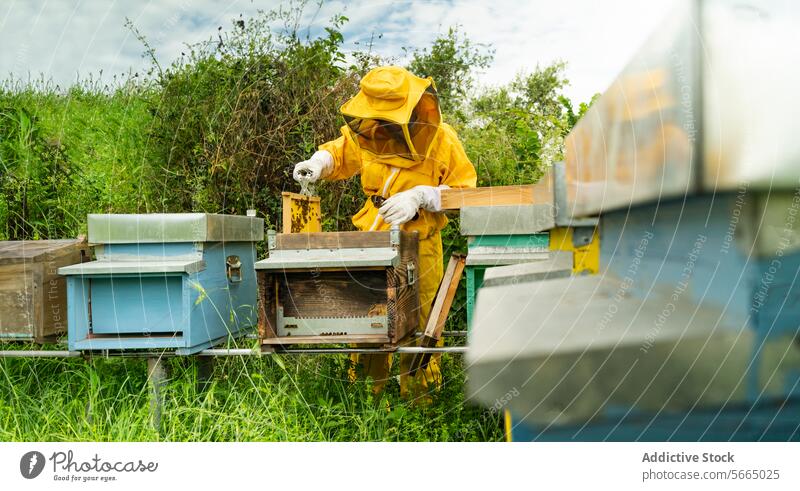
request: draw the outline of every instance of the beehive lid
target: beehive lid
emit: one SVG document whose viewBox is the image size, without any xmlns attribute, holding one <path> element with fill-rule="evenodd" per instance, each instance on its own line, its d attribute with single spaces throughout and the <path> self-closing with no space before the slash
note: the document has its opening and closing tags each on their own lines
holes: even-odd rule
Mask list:
<svg viewBox="0 0 800 491">
<path fill-rule="evenodd" d="M 93 244 L 126 243 L 200 242 L 261 241 L 264 235 L 264 223 L 262 218 L 244 216 L 200 213 L 168 213 L 164 214 L 88 214 L 88 241 Z"/>
<path fill-rule="evenodd" d="M 109 275 L 167 273 L 184 273 L 193 274 L 205 269 L 206 263 L 202 260 L 172 260 L 166 259 L 153 261 L 121 260 L 123 261 L 99 260 L 62 267 L 58 269 L 58 273 L 65 276 L 74 275 L 82 276 L 99 275 Z"/>
<path fill-rule="evenodd" d="M 481 288 L 477 296 L 465 364 L 469 369 L 468 395 L 472 400 L 491 405 L 511 390 L 515 392 L 506 408 L 530 424 L 549 425 L 585 423 L 612 407 L 628 407 L 643 411 L 683 411 L 689 408 L 740 402 L 746 397 L 741 377 L 748 369 L 755 340 L 753 329 L 742 329 L 741 321 L 725 311 L 723 305 L 686 295 L 674 300 L 672 285 L 653 286 L 645 295 L 619 294 L 623 278 L 609 272 L 603 275 L 577 276 L 541 281 L 537 279 Z M 672 314 L 662 318 L 664 324 L 653 324 L 669 302 L 675 302 Z M 773 346 L 776 354 L 789 349 L 791 338 Z"/>
<path fill-rule="evenodd" d="M 550 253 L 548 244 L 550 240 L 546 234 L 539 234 L 517 235 L 509 234 L 507 235 L 482 235 L 472 236 L 468 245 L 468 252 L 466 260 L 466 266 L 495 266 L 515 264 L 544 260 L 548 258 Z"/>
<path fill-rule="evenodd" d="M 271 250 L 268 258 L 255 263 L 255 270 L 298 270 L 320 268 L 342 269 L 368 267 L 382 267 L 397 266 L 400 260 L 398 250 L 391 247 L 381 248 L 353 248 L 331 249 L 301 249 Z"/>
<path fill-rule="evenodd" d="M 59 255 L 66 250 L 80 245 L 83 241 L 76 239 L 66 239 L 62 240 L 35 240 L 13 241 L 0 241 L 0 265 L 40 261 L 49 256 Z"/>
<path fill-rule="evenodd" d="M 524 263 L 499 266 L 487 268 L 485 272 L 482 287 L 487 287 L 503 285 L 513 285 L 548 279 L 569 277 L 572 273 L 573 257 L 573 251 L 550 251 L 547 257 L 540 260 Z"/>
<path fill-rule="evenodd" d="M 460 214 L 460 224 L 461 234 L 466 236 L 534 234 L 551 229 L 555 226 L 555 215 L 552 203 L 536 204 L 501 206 L 472 206 L 462 208 Z"/>
</svg>

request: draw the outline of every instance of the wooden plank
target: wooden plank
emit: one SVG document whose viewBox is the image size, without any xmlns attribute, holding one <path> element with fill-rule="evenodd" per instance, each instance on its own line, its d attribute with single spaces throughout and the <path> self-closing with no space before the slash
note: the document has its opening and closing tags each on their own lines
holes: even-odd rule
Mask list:
<svg viewBox="0 0 800 491">
<path fill-rule="evenodd" d="M 267 290 L 269 281 L 268 279 L 272 276 L 258 271 L 256 272 L 257 280 L 257 310 L 258 320 L 257 325 L 259 338 L 262 339 L 269 336 L 270 332 L 270 322 L 267 317 L 266 303 L 271 296 Z"/>
<path fill-rule="evenodd" d="M 331 267 L 313 268 L 315 273 L 331 272 L 352 271 L 384 271 L 388 268 L 385 266 L 361 266 L 357 267 L 349 267 L 345 268 L 339 267 Z M 311 269 L 309 267 L 295 268 L 288 268 L 288 267 L 278 271 L 282 273 L 299 273 L 304 272 L 308 273 Z M 272 270 L 270 271 L 274 272 L 277 270 Z"/>
<path fill-rule="evenodd" d="M 424 337 L 434 340 L 434 345 L 440 338 L 463 272 L 465 264 L 465 255 L 454 254 L 449 260 L 447 269 L 443 277 L 427 322 Z"/>
<path fill-rule="evenodd" d="M 291 210 L 292 208 L 290 195 L 294 193 L 282 193 L 282 215 L 281 220 L 282 226 L 281 231 L 284 233 L 291 233 Z"/>
<path fill-rule="evenodd" d="M 316 196 L 306 196 L 301 194 L 288 192 L 282 192 L 282 231 L 287 234 L 296 233 L 321 232 L 321 217 L 320 198 Z"/>
<path fill-rule="evenodd" d="M 42 265 L 42 284 L 40 291 L 42 314 L 42 323 L 38 325 L 36 333 L 36 342 L 44 342 L 50 340 L 54 337 L 65 333 L 67 329 L 67 293 L 66 278 L 57 274 L 58 268 L 79 263 L 87 258 L 88 251 L 84 248 L 75 247 L 58 250 L 55 254 L 46 253 L 46 260 Z"/>
<path fill-rule="evenodd" d="M 32 267 L 33 282 L 35 286 L 32 309 L 34 314 L 33 337 L 35 341 L 43 341 L 42 331 L 44 327 L 45 316 L 44 299 L 44 291 L 47 287 L 44 281 L 44 270 L 46 266 L 41 262 L 39 262 Z"/>
<path fill-rule="evenodd" d="M 552 192 L 548 192 L 548 186 L 518 185 L 516 186 L 500 186 L 490 187 L 445 189 L 441 191 L 441 200 L 442 210 L 455 210 L 470 206 L 501 206 L 543 203 L 552 203 Z"/>
<path fill-rule="evenodd" d="M 392 278 L 391 282 L 394 287 L 389 305 L 393 314 L 391 318 L 391 335 L 393 342 L 398 343 L 417 331 L 420 321 L 419 308 L 420 304 L 419 287 L 419 276 L 420 272 L 418 258 L 419 254 L 418 233 L 414 233 L 401 235 L 400 263 L 397 268 L 393 268 L 387 272 L 387 276 Z M 415 277 L 413 284 L 409 284 L 408 269 L 408 264 L 412 264 Z"/>
<path fill-rule="evenodd" d="M 454 254 L 450 259 L 436 295 L 426 326 L 420 346 L 433 347 L 440 339 L 464 270 L 466 256 L 459 254 Z M 415 354 L 412 360 L 410 372 L 413 376 L 418 369 L 427 367 L 431 354 Z"/>
<path fill-rule="evenodd" d="M 329 232 L 286 234 L 276 234 L 276 249 L 327 249 L 352 248 L 388 247 L 390 243 L 390 231 L 373 231 L 369 232 L 352 231 L 348 232 Z"/>
<path fill-rule="evenodd" d="M 266 272 L 257 272 L 258 290 L 258 324 L 259 336 L 262 340 L 277 337 L 277 332 L 277 281 L 275 276 Z"/>
</svg>

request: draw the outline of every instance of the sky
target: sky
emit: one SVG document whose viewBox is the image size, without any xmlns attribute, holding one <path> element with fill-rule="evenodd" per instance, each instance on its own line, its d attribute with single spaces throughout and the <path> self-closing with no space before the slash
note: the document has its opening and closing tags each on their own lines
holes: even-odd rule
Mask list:
<svg viewBox="0 0 800 491">
<path fill-rule="evenodd" d="M 506 84 L 518 73 L 559 60 L 567 62 L 566 76 L 571 82 L 565 94 L 576 102 L 588 101 L 592 95 L 605 89 L 673 6 L 676 0 L 608 0 L 514 1 L 506 0 L 474 1 L 470 0 L 360 1 L 325 1 L 319 9 L 313 1 L 307 6 L 304 23 L 320 29 L 333 15 L 342 14 L 350 19 L 343 29 L 345 50 L 353 50 L 368 41 L 374 33 L 384 35 L 374 41 L 374 51 L 403 63 L 402 47 L 423 48 L 455 24 L 474 42 L 489 45 L 495 50 L 494 64 L 477 76 L 482 85 Z M 179 56 L 185 45 L 215 36 L 219 25 L 228 28 L 241 13 L 245 19 L 260 10 L 270 10 L 280 5 L 279 1 L 237 0 L 160 0 L 128 1 L 106 0 L 3 0 L 0 10 L 0 79 L 11 76 L 20 79 L 45 77 L 64 87 L 80 77 L 102 73 L 104 79 L 128 71 L 141 71 L 145 64 L 142 45 L 123 24 L 129 18 L 155 49 L 161 65 L 167 64 Z"/>
</svg>

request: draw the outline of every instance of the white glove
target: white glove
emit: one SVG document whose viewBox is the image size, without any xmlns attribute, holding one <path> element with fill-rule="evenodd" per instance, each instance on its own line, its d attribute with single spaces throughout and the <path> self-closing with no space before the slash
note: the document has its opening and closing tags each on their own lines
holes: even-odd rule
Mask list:
<svg viewBox="0 0 800 491">
<path fill-rule="evenodd" d="M 294 180 L 301 183 L 314 183 L 319 179 L 325 177 L 330 174 L 333 169 L 333 156 L 327 151 L 321 150 L 314 153 L 308 160 L 298 163 L 294 166 L 293 175 Z"/>
<path fill-rule="evenodd" d="M 414 218 L 420 208 L 433 212 L 437 212 L 441 211 L 441 189 L 446 189 L 449 187 L 445 185 L 437 187 L 420 185 L 399 193 L 387 199 L 378 211 L 384 221 L 393 225 L 400 225 L 409 221 Z"/>
</svg>

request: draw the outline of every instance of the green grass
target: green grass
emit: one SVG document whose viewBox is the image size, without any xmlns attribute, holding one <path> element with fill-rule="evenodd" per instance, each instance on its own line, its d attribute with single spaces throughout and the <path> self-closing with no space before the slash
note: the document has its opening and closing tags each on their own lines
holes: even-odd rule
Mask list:
<svg viewBox="0 0 800 491">
<path fill-rule="evenodd" d="M 344 355 L 283 355 L 279 356 L 215 358 L 213 374 L 207 386 L 198 383 L 198 359 L 191 357 L 166 359 L 171 378 L 165 387 L 161 431 L 157 432 L 150 423 L 150 399 L 145 360 L 132 358 L 0 359 L 0 441 L 496 441 L 502 438 L 499 416 L 464 402 L 464 375 L 460 355 L 445 355 L 443 365 L 445 385 L 434 395 L 432 405 L 421 407 L 399 398 L 399 385 L 393 379 L 380 397 L 373 397 L 369 381 L 347 382 L 348 358 Z"/>
</svg>

